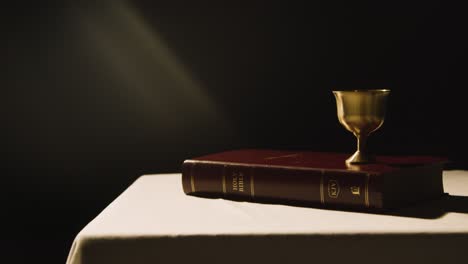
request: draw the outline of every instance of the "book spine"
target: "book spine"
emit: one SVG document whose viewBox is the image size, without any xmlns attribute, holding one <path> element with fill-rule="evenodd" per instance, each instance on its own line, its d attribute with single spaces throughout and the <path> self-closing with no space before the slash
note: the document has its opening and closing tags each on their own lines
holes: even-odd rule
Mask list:
<svg viewBox="0 0 468 264">
<path fill-rule="evenodd" d="M 349 172 L 273 166 L 240 164 L 194 160 L 186 160 L 182 166 L 182 179 L 183 189 L 186 194 L 199 196 L 256 202 L 267 202 L 292 204 L 296 203 L 320 205 L 326 207 L 349 207 L 367 209 L 380 209 L 382 204 L 372 182 L 372 178 L 370 174 L 359 172 Z"/>
</svg>

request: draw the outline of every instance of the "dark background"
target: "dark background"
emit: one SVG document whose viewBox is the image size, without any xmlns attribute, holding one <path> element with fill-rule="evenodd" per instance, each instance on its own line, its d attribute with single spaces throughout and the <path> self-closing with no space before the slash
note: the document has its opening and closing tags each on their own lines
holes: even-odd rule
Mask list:
<svg viewBox="0 0 468 264">
<path fill-rule="evenodd" d="M 370 138 L 369 146 L 374 152 L 393 155 L 418 154 L 445 156 L 451 160 L 447 169 L 468 169 L 465 134 L 466 110 L 466 67 L 468 43 L 465 39 L 467 20 L 464 8 L 445 1 L 407 2 L 401 5 L 394 2 L 314 1 L 306 5 L 298 2 L 248 1 L 241 5 L 238 1 L 111 1 L 97 4 L 83 1 L 32 2 L 4 5 L 1 10 L 1 119 L 0 142 L 2 189 L 2 251 L 15 262 L 37 261 L 45 263 L 64 263 L 74 237 L 88 222 L 140 175 L 152 173 L 178 172 L 184 159 L 204 154 L 238 148 L 302 149 L 351 153 L 355 147 L 354 137 L 338 124 L 332 89 L 388 88 L 392 90 L 385 125 Z"/>
</svg>

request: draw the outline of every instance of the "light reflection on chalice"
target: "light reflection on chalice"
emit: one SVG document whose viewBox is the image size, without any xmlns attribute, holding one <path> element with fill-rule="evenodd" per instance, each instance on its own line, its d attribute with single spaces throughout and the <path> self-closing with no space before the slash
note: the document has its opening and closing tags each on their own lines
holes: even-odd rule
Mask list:
<svg viewBox="0 0 468 264">
<path fill-rule="evenodd" d="M 346 165 L 371 163 L 375 161 L 375 158 L 367 152 L 366 145 L 367 139 L 370 134 L 380 128 L 384 122 L 387 100 L 390 90 L 384 89 L 377 89 L 373 90 L 361 90 L 339 91 L 333 91 L 336 100 L 338 120 L 346 129 L 354 134 L 357 139 L 357 151 L 350 157 L 346 161 Z"/>
</svg>

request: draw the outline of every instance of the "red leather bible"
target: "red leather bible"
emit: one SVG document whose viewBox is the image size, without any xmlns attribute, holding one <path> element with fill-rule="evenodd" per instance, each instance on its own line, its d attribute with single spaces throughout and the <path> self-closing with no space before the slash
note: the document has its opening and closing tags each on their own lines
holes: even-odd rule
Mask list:
<svg viewBox="0 0 468 264">
<path fill-rule="evenodd" d="M 223 152 L 185 160 L 182 166 L 182 179 L 183 189 L 186 194 L 197 196 L 266 203 L 273 203 L 330 208 L 343 208 L 369 210 L 389 209 L 405 206 L 427 200 L 438 198 L 444 194 L 442 178 L 443 166 L 446 160 L 438 157 L 422 156 L 376 156 L 376 163 L 361 165 L 346 166 L 345 161 L 349 154 L 295 151 L 246 149 Z"/>
</svg>

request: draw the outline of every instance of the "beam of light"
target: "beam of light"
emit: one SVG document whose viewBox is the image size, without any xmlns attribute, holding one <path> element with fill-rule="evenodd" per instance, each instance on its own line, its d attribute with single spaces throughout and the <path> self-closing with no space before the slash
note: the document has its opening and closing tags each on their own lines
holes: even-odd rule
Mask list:
<svg viewBox="0 0 468 264">
<path fill-rule="evenodd" d="M 197 119 L 201 122 L 212 125 L 216 123 L 219 128 L 226 127 L 225 131 L 229 130 L 229 123 L 215 103 L 189 71 L 179 60 L 155 29 L 149 27 L 135 9 L 124 2 L 114 2 L 105 8 L 91 9 L 80 9 L 78 25 L 88 48 L 92 51 L 96 64 L 100 64 L 106 74 L 111 74 L 117 84 L 112 92 L 127 100 L 127 107 L 138 108 L 141 113 L 148 116 L 145 120 L 152 121 L 156 127 L 160 123 L 164 123 L 167 128 L 180 129 L 180 122 L 199 122 L 190 119 Z"/>
</svg>

